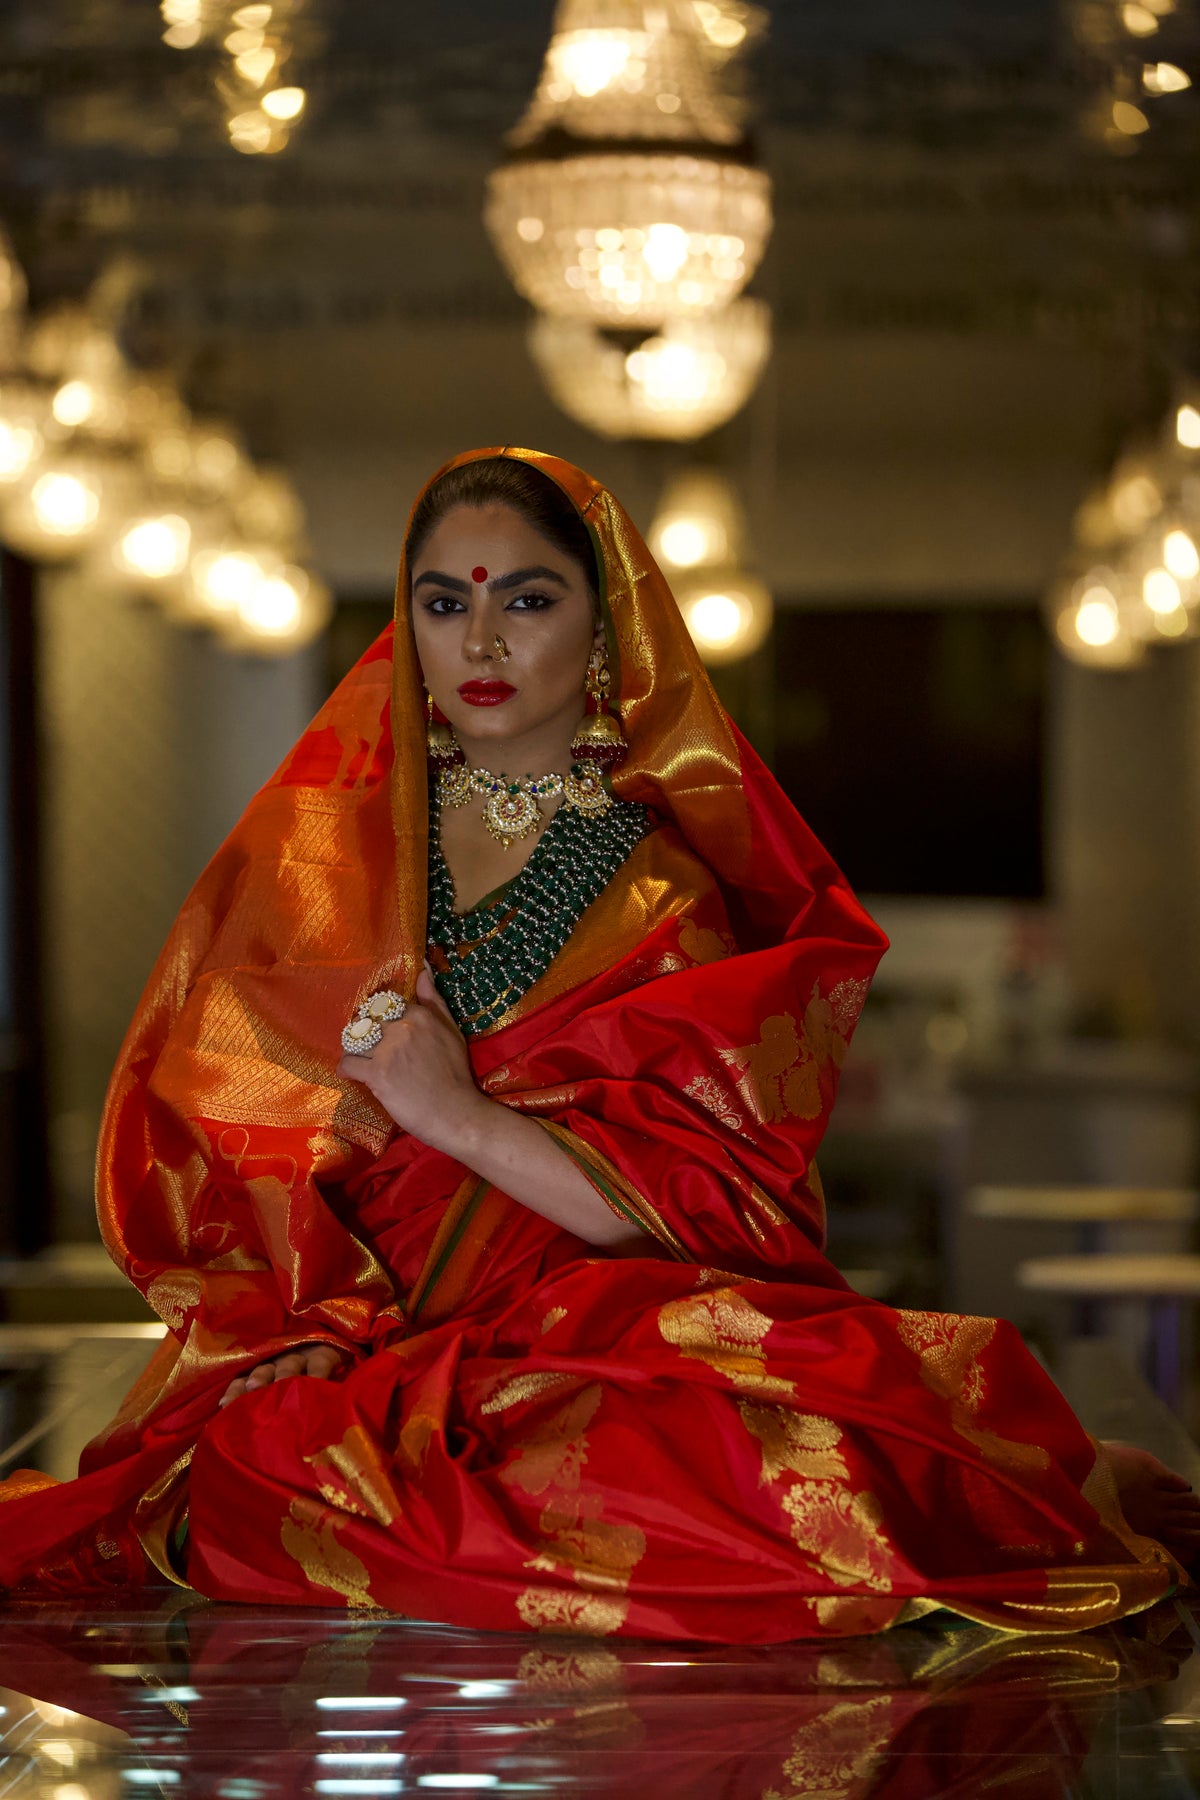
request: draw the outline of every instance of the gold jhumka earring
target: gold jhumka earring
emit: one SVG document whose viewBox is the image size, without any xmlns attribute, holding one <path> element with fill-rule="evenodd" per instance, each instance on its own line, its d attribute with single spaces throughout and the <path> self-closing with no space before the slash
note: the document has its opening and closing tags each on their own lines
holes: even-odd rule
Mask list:
<svg viewBox="0 0 1200 1800">
<path fill-rule="evenodd" d="M 595 648 L 589 659 L 585 690 L 589 709 L 576 731 L 571 746 L 572 755 L 579 763 L 592 763 L 605 772 L 616 767 L 624 760 L 628 749 L 619 718 L 608 710 L 608 695 L 611 684 L 611 673 L 604 648 Z"/>
<path fill-rule="evenodd" d="M 451 769 L 464 763 L 465 757 L 450 725 L 444 719 L 435 720 L 432 693 L 426 693 L 426 735 L 428 759 L 439 772 Z"/>
</svg>

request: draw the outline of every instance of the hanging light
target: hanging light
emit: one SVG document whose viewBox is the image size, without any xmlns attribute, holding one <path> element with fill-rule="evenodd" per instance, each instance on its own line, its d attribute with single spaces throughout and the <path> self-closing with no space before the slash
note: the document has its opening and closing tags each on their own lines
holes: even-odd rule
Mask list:
<svg viewBox="0 0 1200 1800">
<path fill-rule="evenodd" d="M 38 560 L 56 561 L 76 559 L 89 545 L 116 509 L 122 472 L 95 456 L 64 451 L 34 461 L 18 484 L 9 490 L 3 504 L 3 527 L 5 539 L 18 551 Z"/>
<path fill-rule="evenodd" d="M 583 321 L 537 316 L 530 326 L 530 351 L 550 394 L 563 412 L 608 438 L 648 438 L 688 441 L 714 430 L 736 414 L 747 401 L 760 376 L 770 351 L 770 312 L 763 302 L 742 296 L 720 312 L 700 318 L 668 321 L 655 335 L 628 343 Z"/>
<path fill-rule="evenodd" d="M 712 77 L 695 26 L 682 16 L 679 0 L 652 5 L 636 0 L 560 0 L 539 87 L 511 140 L 511 156 L 489 178 L 485 222 L 516 289 L 545 313 L 621 327 L 655 329 L 671 318 L 698 316 L 724 307 L 740 292 L 760 262 L 772 225 L 769 178 L 751 161 L 732 102 Z"/>
<path fill-rule="evenodd" d="M 1134 667 L 1143 658 L 1145 647 L 1143 636 L 1130 628 L 1130 606 L 1127 585 L 1115 570 L 1103 566 L 1090 568 L 1076 580 L 1067 583 L 1051 596 L 1050 604 L 1057 640 L 1069 659 L 1082 665 L 1115 669 Z"/>
<path fill-rule="evenodd" d="M 1175 416 L 1175 439 L 1179 446 L 1186 449 L 1200 449 L 1200 407 L 1186 402 L 1178 406 Z"/>
<path fill-rule="evenodd" d="M 332 600 L 328 588 L 300 565 L 285 565 L 250 587 L 221 624 L 221 637 L 231 648 L 260 655 L 275 655 L 295 651 L 313 640 L 327 625 L 332 612 Z"/>
<path fill-rule="evenodd" d="M 113 563 L 120 573 L 137 581 L 153 586 L 180 576 L 187 566 L 193 535 L 191 522 L 183 514 L 175 512 L 151 512 L 129 519 L 118 534 L 112 552 Z"/>
<path fill-rule="evenodd" d="M 740 505 L 728 477 L 714 469 L 688 468 L 676 476 L 665 490 L 647 538 L 654 556 L 673 581 L 675 572 L 732 565 L 740 559 L 744 530 Z"/>
<path fill-rule="evenodd" d="M 735 568 L 703 568 L 676 578 L 672 588 L 688 629 L 704 661 L 717 666 L 743 659 L 762 645 L 770 631 L 773 611 L 770 595 L 763 582 Z"/>
</svg>

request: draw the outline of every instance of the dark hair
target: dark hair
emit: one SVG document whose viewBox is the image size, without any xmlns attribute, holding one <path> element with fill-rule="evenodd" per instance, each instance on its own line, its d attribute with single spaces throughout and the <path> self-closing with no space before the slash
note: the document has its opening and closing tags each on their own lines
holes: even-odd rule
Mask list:
<svg viewBox="0 0 1200 1800">
<path fill-rule="evenodd" d="M 518 513 L 539 533 L 581 568 L 594 599 L 599 592 L 596 551 L 587 529 L 571 501 L 552 479 L 522 460 L 491 456 L 449 470 L 424 493 L 415 510 L 409 528 L 406 549 L 409 567 L 434 528 L 449 511 L 458 506 L 481 507 L 502 503 Z"/>
</svg>

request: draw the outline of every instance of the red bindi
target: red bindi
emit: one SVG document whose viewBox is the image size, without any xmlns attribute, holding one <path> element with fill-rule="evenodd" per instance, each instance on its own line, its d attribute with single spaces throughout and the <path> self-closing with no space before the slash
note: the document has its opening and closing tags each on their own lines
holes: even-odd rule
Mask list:
<svg viewBox="0 0 1200 1800">
<path fill-rule="evenodd" d="M 472 581 L 478 585 L 486 581 L 488 573 L 484 566 L 480 565 L 472 569 Z"/>
</svg>

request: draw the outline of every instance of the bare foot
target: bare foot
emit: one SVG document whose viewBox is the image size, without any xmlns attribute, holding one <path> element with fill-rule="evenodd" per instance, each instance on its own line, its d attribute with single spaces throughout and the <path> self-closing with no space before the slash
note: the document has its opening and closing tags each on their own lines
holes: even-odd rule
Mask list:
<svg viewBox="0 0 1200 1800">
<path fill-rule="evenodd" d="M 1185 1566 L 1191 1566 L 1200 1554 L 1200 1499 L 1187 1481 L 1152 1454 L 1124 1442 L 1106 1441 L 1124 1516 L 1134 1532 L 1157 1539 Z"/>
</svg>

